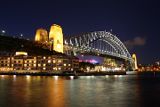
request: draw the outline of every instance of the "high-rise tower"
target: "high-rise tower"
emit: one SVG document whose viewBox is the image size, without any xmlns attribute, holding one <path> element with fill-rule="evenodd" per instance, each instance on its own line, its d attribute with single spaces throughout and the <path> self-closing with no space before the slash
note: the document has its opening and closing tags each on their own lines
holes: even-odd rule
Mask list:
<svg viewBox="0 0 160 107">
<path fill-rule="evenodd" d="M 48 42 L 48 34 L 47 30 L 40 28 L 41 29 L 37 29 L 35 37 L 35 41 L 40 42 Z"/>
<path fill-rule="evenodd" d="M 52 46 L 53 43 L 53 50 L 55 50 L 55 51 L 63 53 L 63 35 L 61 26 L 57 25 L 58 24 L 53 24 L 50 29 L 49 38 L 49 40 Z"/>
</svg>

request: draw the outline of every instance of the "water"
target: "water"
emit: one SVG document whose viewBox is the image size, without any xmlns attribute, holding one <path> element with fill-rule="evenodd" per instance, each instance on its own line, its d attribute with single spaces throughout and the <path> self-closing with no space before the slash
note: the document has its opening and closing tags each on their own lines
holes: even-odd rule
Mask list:
<svg viewBox="0 0 160 107">
<path fill-rule="evenodd" d="M 103 76 L 97 77 L 93 76 L 79 77 L 77 80 L 72 77 L 63 77 L 53 76 L 49 77 L 41 76 L 8 76 L 0 75 L 0 107 L 145 107 L 147 106 L 156 107 L 160 106 L 160 77 L 139 77 L 134 75 L 116 76 Z"/>
</svg>

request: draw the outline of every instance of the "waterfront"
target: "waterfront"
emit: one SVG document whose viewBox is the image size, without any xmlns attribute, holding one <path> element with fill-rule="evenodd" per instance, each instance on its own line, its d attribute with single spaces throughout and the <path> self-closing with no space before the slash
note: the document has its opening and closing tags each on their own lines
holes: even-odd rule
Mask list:
<svg viewBox="0 0 160 107">
<path fill-rule="evenodd" d="M 76 79 L 73 78 L 73 76 L 66 77 L 54 76 L 15 76 L 17 75 L 10 76 L 4 75 L 0 75 L 0 107 L 57 107 L 94 107 L 139 107 L 152 105 L 152 107 L 160 105 L 159 98 L 160 100 L 160 79 L 157 77 L 142 76 L 140 77 L 136 75 L 125 75 L 103 76 L 81 76 Z"/>
</svg>

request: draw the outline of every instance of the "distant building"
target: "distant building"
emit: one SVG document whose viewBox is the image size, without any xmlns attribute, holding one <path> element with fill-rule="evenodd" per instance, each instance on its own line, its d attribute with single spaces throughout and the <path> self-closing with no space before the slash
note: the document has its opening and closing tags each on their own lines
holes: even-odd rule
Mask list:
<svg viewBox="0 0 160 107">
<path fill-rule="evenodd" d="M 22 54 L 22 52 L 18 52 L 21 54 L 17 54 L 13 56 L 0 56 L 0 71 L 9 71 L 26 72 L 46 72 L 63 71 L 71 71 L 78 70 L 79 68 L 79 62 L 78 58 L 74 57 L 65 56 L 61 55 L 55 55 L 37 56 L 29 56 L 25 54 L 27 53 Z"/>
</svg>

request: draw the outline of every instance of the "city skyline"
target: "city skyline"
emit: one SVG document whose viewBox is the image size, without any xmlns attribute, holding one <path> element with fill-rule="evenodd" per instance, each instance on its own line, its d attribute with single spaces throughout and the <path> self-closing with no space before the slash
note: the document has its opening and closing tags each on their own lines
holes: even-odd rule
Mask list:
<svg viewBox="0 0 160 107">
<path fill-rule="evenodd" d="M 35 33 L 37 28 L 45 28 L 49 31 L 51 25 L 55 23 L 62 26 L 64 35 L 70 35 L 79 34 L 84 32 L 99 31 L 105 30 L 110 31 L 123 41 L 127 45 L 129 50 L 131 54 L 136 52 L 139 63 L 151 63 L 159 60 L 160 59 L 159 55 L 160 51 L 156 48 L 159 44 L 159 36 L 158 38 L 159 33 L 158 29 L 160 21 L 158 20 L 160 16 L 157 14 L 160 10 L 158 6 L 158 2 L 154 1 L 143 1 L 145 0 L 137 1 L 130 1 L 132 2 L 127 1 L 119 2 L 121 1 L 116 2 L 112 1 L 89 1 L 91 0 L 86 1 L 80 0 L 82 1 L 67 1 L 69 2 L 63 1 L 60 2 L 56 1 L 50 1 L 48 0 L 44 2 L 38 1 L 40 2 L 32 1 L 9 1 L 5 0 L 7 1 L 2 1 L 0 22 L 0 30 L 6 30 L 6 33 L 13 35 L 20 35 L 22 32 L 26 38 L 34 38 Z"/>
</svg>

